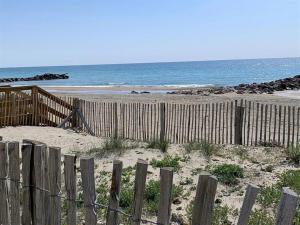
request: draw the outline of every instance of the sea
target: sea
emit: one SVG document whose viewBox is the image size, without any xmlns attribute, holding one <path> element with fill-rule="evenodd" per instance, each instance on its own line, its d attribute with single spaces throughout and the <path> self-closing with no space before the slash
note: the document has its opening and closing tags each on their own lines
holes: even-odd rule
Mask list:
<svg viewBox="0 0 300 225">
<path fill-rule="evenodd" d="M 67 80 L 35 81 L 10 83 L 10 85 L 38 85 L 46 87 L 59 86 L 75 86 L 79 87 L 90 86 L 94 87 L 99 86 L 163 86 L 182 87 L 223 86 L 236 85 L 242 83 L 260 83 L 293 76 L 300 74 L 300 57 L 294 58 L 253 59 L 237 60 L 196 61 L 182 62 L 169 62 L 147 63 L 117 64 L 87 65 L 57 66 L 26 67 L 6 68 L 0 68 L 0 78 L 21 77 L 28 77 L 45 73 L 66 73 L 71 77 Z"/>
</svg>

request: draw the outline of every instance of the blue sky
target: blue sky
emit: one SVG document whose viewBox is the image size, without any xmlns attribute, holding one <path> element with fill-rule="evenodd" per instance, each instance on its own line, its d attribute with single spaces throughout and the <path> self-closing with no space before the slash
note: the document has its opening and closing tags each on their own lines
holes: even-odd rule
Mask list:
<svg viewBox="0 0 300 225">
<path fill-rule="evenodd" d="M 43 0 L 28 0 L 24 1 L 16 0 L 0 0 L 0 67 L 29 66 L 56 65 L 70 65 L 145 62 L 230 59 L 279 57 L 291 57 L 300 56 L 300 0 L 136 0 L 85 0 Z"/>
</svg>

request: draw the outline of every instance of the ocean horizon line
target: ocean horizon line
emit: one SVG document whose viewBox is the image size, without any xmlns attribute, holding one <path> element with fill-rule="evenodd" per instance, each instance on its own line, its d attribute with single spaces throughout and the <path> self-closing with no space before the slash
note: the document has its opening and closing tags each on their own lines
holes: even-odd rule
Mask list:
<svg viewBox="0 0 300 225">
<path fill-rule="evenodd" d="M 234 61 L 253 60 L 265 60 L 284 59 L 299 59 L 300 57 L 300 56 L 289 56 L 287 57 L 272 57 L 252 58 L 239 58 L 233 59 L 235 58 L 229 59 L 216 59 L 196 60 L 192 60 L 172 61 L 162 61 L 154 62 L 156 61 L 146 62 L 134 62 L 114 63 L 109 63 L 89 64 L 76 64 L 56 65 L 48 65 L 28 66 L 18 66 L 0 67 L 0 69 L 10 69 L 21 68 L 19 69 L 26 68 L 33 68 L 52 67 L 67 67 L 86 66 L 98 66 L 123 65 L 127 65 L 146 64 L 150 64 L 179 63 L 184 63 L 203 62 L 209 62 L 228 61 Z"/>
</svg>

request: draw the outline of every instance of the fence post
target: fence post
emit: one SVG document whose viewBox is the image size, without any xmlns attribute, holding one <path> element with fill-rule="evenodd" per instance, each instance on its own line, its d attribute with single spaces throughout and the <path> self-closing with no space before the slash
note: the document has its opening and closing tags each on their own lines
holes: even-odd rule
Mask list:
<svg viewBox="0 0 300 225">
<path fill-rule="evenodd" d="M 85 224 L 90 225 L 96 225 L 97 222 L 97 218 L 95 205 L 96 197 L 95 189 L 94 168 L 94 158 L 81 158 L 80 161 L 81 174 L 82 180 L 83 196 L 85 208 Z"/>
<path fill-rule="evenodd" d="M 20 192 L 19 194 L 20 188 L 20 183 L 19 185 L 20 177 L 20 169 L 19 148 L 19 142 L 9 142 L 8 145 L 9 166 L 9 178 L 11 179 L 10 186 L 10 191 L 9 196 L 10 194 L 10 199 L 11 213 L 10 211 L 11 217 L 11 225 L 20 225 L 21 220 L 20 217 Z"/>
<path fill-rule="evenodd" d="M 247 187 L 246 193 L 244 199 L 240 214 L 239 219 L 237 225 L 247 225 L 248 223 L 252 208 L 255 202 L 256 197 L 258 193 L 259 189 L 258 187 L 250 184 Z"/>
<path fill-rule="evenodd" d="M 212 216 L 213 212 L 214 200 L 216 192 L 217 186 L 217 179 L 213 176 L 206 172 L 202 172 L 199 176 L 199 177 L 196 194 L 193 211 L 192 218 L 192 225 L 206 225 L 211 224 Z"/>
<path fill-rule="evenodd" d="M 0 142 L 0 224 L 3 225 L 8 225 L 10 224 L 9 217 L 9 213 L 8 194 L 7 178 L 8 172 L 8 168 L 7 149 L 7 144 L 4 142 Z"/>
<path fill-rule="evenodd" d="M 78 113 L 73 113 L 72 118 L 72 127 L 74 128 L 78 128 L 79 126 L 79 120 Z M 79 98 L 74 98 L 73 101 L 73 112 L 77 112 L 77 110 L 78 110 L 80 106 L 80 102 Z"/>
<path fill-rule="evenodd" d="M 17 117 L 16 102 L 16 97 L 14 93 L 12 93 L 11 96 L 11 114 L 12 126 L 16 126 L 18 125 L 17 122 Z"/>
<path fill-rule="evenodd" d="M 61 223 L 61 201 L 60 197 L 61 185 L 61 150 L 60 148 L 50 147 L 49 150 L 49 180 L 50 202 L 50 224 L 56 225 L 60 225 Z"/>
<path fill-rule="evenodd" d="M 118 160 L 114 160 L 113 163 L 112 183 L 111 184 L 110 195 L 109 204 L 109 208 L 107 212 L 107 225 L 117 225 L 118 223 L 118 212 L 109 210 L 112 209 L 118 209 L 119 205 L 119 197 L 121 184 L 122 168 L 122 161 Z"/>
<path fill-rule="evenodd" d="M 116 139 L 118 136 L 118 108 L 117 103 L 115 103 L 113 104 L 114 116 L 113 114 L 114 118 L 114 134 L 113 134 Z"/>
<path fill-rule="evenodd" d="M 33 105 L 32 110 L 32 125 L 36 126 L 37 125 L 39 124 L 38 117 L 38 91 L 36 87 L 32 87 L 32 107 Z"/>
<path fill-rule="evenodd" d="M 141 216 L 142 212 L 144 195 L 146 180 L 147 171 L 148 165 L 147 161 L 146 161 L 139 159 L 138 160 L 136 170 L 135 178 L 134 195 L 133 215 L 133 225 L 139 225 L 141 221 Z"/>
<path fill-rule="evenodd" d="M 70 155 L 64 155 L 64 167 L 65 185 L 67 200 L 67 210 L 66 214 L 67 220 L 66 218 L 67 225 L 72 225 L 76 224 L 76 201 L 75 203 L 76 197 L 76 156 Z"/>
<path fill-rule="evenodd" d="M 276 225 L 292 225 L 294 216 L 295 216 L 298 203 L 298 195 L 287 187 L 282 188 L 281 197 L 278 209 L 277 216 Z"/>
<path fill-rule="evenodd" d="M 34 158 L 33 172 L 34 174 L 33 181 L 32 185 L 37 187 L 33 189 L 33 199 L 34 197 L 33 206 L 34 210 L 33 225 L 46 225 L 49 213 L 48 215 L 48 207 L 46 199 L 46 195 L 50 194 L 46 192 L 47 188 L 46 176 L 48 175 L 45 168 L 46 166 L 47 160 L 46 155 L 46 146 L 41 144 L 36 144 L 38 145 L 34 145 L 34 154 L 33 152 Z"/>
<path fill-rule="evenodd" d="M 161 142 L 165 141 L 165 103 L 160 103 L 160 140 Z"/>
<path fill-rule="evenodd" d="M 173 169 L 171 168 L 162 168 L 160 171 L 160 197 L 158 211 L 158 216 L 157 223 L 165 225 L 169 225 L 170 221 L 171 207 L 172 189 L 173 179 Z"/>
<path fill-rule="evenodd" d="M 31 225 L 33 211 L 32 210 L 33 203 L 31 200 L 32 198 L 31 193 L 31 178 L 32 174 L 31 167 L 33 158 L 32 145 L 27 143 L 26 144 L 22 144 L 22 167 L 23 189 L 23 200 L 22 205 L 23 203 L 22 218 L 22 225 Z"/>
<path fill-rule="evenodd" d="M 243 123 L 244 107 L 240 106 L 237 106 L 235 109 L 235 144 L 242 145 L 243 143 Z"/>
</svg>

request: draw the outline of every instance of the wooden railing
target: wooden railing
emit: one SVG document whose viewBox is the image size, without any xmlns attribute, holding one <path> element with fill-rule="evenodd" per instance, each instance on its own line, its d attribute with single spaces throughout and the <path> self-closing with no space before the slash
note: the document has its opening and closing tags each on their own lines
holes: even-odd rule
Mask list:
<svg viewBox="0 0 300 225">
<path fill-rule="evenodd" d="M 63 100 L 49 93 L 41 88 L 37 86 L 28 86 L 12 87 L 9 86 L 5 87 L 0 87 L 0 126 L 34 125 L 49 126 L 56 126 L 65 118 L 66 118 L 73 108 L 68 99 Z"/>
<path fill-rule="evenodd" d="M 171 213 L 173 178 L 173 168 L 160 168 L 160 190 L 157 219 L 149 219 L 143 217 L 143 205 L 148 165 L 147 161 L 139 159 L 136 165 L 136 173 L 134 187 L 134 199 L 132 199 L 132 212 L 126 214 L 119 205 L 123 162 L 116 159 L 113 163 L 113 170 L 112 174 L 108 205 L 103 202 L 96 201 L 95 172 L 94 158 L 80 158 L 81 183 L 77 184 L 76 163 L 76 157 L 68 154 L 63 157 L 64 167 L 61 169 L 61 148 L 49 147 L 42 143 L 28 140 L 24 140 L 22 146 L 17 142 L 0 142 L 0 224 L 7 225 L 33 224 L 42 225 L 58 225 L 62 224 L 75 225 L 77 220 L 77 203 L 83 204 L 84 210 L 84 220 L 86 225 L 96 225 L 98 220 L 98 210 L 103 209 L 107 210 L 106 219 L 106 225 L 117 225 L 119 216 L 124 216 L 128 219 L 129 224 L 140 225 L 140 224 L 169 225 L 171 220 Z M 210 225 L 212 221 L 214 205 L 218 182 L 216 178 L 208 173 L 204 172 L 199 175 L 196 193 L 193 204 L 191 225 Z M 276 225 L 292 225 L 298 204 L 298 195 L 288 188 L 283 188 L 277 214 Z M 239 214 L 238 225 L 247 225 L 259 188 L 253 185 L 249 185 L 245 193 L 245 197 Z M 78 199 L 77 190 L 83 191 L 83 199 Z M 61 200 L 66 200 L 66 205 L 62 208 Z M 62 170 L 64 174 L 64 185 L 62 185 Z M 62 220 L 62 212 L 66 216 L 66 220 Z"/>
</svg>

